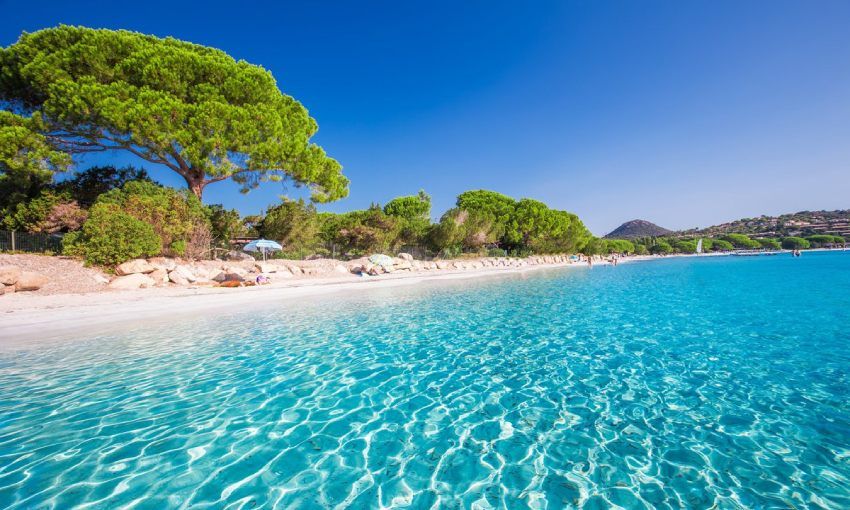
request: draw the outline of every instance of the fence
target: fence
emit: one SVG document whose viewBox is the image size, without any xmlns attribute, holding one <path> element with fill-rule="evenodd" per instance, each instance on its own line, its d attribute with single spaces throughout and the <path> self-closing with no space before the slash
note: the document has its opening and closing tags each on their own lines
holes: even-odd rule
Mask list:
<svg viewBox="0 0 850 510">
<path fill-rule="evenodd" d="M 40 233 L 36 234 L 24 232 L 0 230 L 0 251 L 43 253 L 47 252 L 56 253 L 60 253 L 62 248 L 62 234 L 50 234 Z"/>
</svg>

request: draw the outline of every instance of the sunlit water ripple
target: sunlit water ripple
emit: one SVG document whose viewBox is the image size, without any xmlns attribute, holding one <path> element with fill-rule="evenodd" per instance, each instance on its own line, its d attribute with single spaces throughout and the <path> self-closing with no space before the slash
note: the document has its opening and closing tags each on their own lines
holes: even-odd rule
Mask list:
<svg viewBox="0 0 850 510">
<path fill-rule="evenodd" d="M 34 343 L 0 342 L 0 508 L 434 508 L 850 508 L 850 253 L 808 254 L 801 257 L 683 259 L 588 269 L 549 270 L 475 281 L 437 282 L 337 296 L 262 304 L 253 309 L 163 324 L 133 324 L 120 334 Z"/>
</svg>

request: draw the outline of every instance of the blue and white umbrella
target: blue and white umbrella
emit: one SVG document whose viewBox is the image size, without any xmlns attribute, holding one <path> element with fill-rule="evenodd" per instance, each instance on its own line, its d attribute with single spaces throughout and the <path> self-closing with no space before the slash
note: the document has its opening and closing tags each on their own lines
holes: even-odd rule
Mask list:
<svg viewBox="0 0 850 510">
<path fill-rule="evenodd" d="M 266 253 L 270 251 L 282 250 L 282 246 L 278 243 L 274 241 L 263 239 L 259 239 L 250 242 L 243 247 L 243 251 L 262 252 L 264 262 L 266 259 Z"/>
</svg>

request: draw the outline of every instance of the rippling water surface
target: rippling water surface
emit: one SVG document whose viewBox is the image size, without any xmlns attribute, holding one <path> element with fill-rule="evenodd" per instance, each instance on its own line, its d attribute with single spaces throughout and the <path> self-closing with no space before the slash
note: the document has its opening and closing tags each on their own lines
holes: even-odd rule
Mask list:
<svg viewBox="0 0 850 510">
<path fill-rule="evenodd" d="M 459 508 L 850 508 L 850 253 L 808 253 L 801 257 L 677 259 L 608 267 L 549 270 L 488 279 L 442 282 L 275 303 L 166 324 L 132 324 L 118 334 L 35 343 L 0 342 L 0 508 L 371 508 L 376 507 Z"/>
</svg>

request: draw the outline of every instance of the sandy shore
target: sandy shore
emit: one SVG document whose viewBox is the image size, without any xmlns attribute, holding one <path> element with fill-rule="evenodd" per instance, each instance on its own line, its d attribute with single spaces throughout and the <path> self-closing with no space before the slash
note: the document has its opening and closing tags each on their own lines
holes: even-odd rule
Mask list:
<svg viewBox="0 0 850 510">
<path fill-rule="evenodd" d="M 283 281 L 264 286 L 234 289 L 209 287 L 185 288 L 159 288 L 79 294 L 40 295 L 21 293 L 5 296 L 0 301 L 0 340 L 69 335 L 75 332 L 97 332 L 117 324 L 167 317 L 174 319 L 226 308 L 249 307 L 253 304 L 334 293 L 359 292 L 364 290 L 416 284 L 425 281 L 453 280 L 507 275 L 553 268 L 588 268 L 585 263 L 567 263 L 505 268 L 488 268 L 469 270 L 386 274 L 376 277 L 360 277 L 345 275 L 334 277 Z M 633 257 L 630 262 L 646 258 Z M 603 261 L 593 265 L 605 265 Z"/>
</svg>

